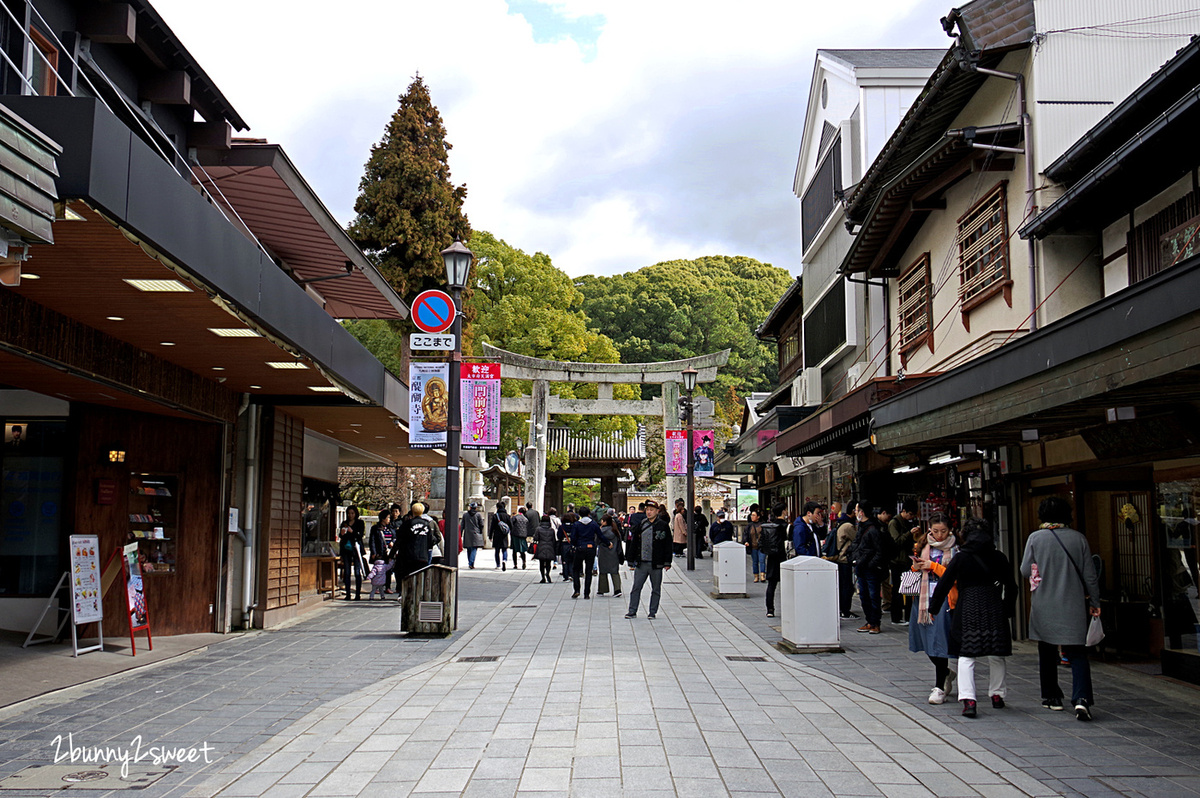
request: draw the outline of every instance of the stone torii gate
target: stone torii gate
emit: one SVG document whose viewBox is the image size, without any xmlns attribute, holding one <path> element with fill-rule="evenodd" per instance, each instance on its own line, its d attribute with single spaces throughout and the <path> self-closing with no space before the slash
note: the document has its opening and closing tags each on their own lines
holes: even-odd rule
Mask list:
<svg viewBox="0 0 1200 798">
<path fill-rule="evenodd" d="M 525 452 L 527 495 L 539 512 L 543 510 L 546 483 L 547 433 L 550 414 L 662 416 L 665 429 L 679 429 L 678 406 L 683 370 L 690 367 L 698 371 L 697 384 L 715 382 L 718 368 L 727 364 L 730 349 L 686 359 L 651 363 L 578 363 L 548 360 L 516 354 L 484 343 L 484 356 L 501 363 L 501 378 L 532 380 L 532 396 L 502 397 L 500 411 L 530 413 L 530 436 Z M 550 382 L 592 383 L 598 386 L 598 398 L 594 400 L 563 398 L 549 394 Z M 662 385 L 661 398 L 645 400 L 618 400 L 613 398 L 613 384 Z M 668 501 L 682 494 L 681 477 L 668 479 Z"/>
</svg>

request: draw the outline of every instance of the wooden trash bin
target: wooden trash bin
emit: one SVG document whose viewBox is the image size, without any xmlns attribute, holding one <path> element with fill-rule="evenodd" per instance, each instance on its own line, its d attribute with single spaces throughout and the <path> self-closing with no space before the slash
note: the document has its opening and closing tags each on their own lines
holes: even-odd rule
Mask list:
<svg viewBox="0 0 1200 798">
<path fill-rule="evenodd" d="M 402 579 L 401 630 L 411 635 L 448 636 L 457 628 L 456 607 L 456 590 L 457 580 L 456 569 L 442 565 L 429 565 Z"/>
</svg>

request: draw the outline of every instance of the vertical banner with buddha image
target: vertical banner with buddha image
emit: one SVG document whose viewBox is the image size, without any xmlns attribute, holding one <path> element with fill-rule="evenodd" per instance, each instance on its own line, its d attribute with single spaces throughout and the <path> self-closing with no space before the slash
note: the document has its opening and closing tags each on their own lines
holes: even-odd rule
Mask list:
<svg viewBox="0 0 1200 798">
<path fill-rule="evenodd" d="M 501 365 L 497 363 L 463 363 L 461 389 L 462 449 L 498 449 L 500 444 Z"/>
<path fill-rule="evenodd" d="M 416 449 L 444 448 L 447 444 L 447 436 L 449 405 L 448 383 L 449 377 L 449 364 L 442 362 L 412 362 L 410 366 L 409 401 L 409 447 Z"/>
</svg>

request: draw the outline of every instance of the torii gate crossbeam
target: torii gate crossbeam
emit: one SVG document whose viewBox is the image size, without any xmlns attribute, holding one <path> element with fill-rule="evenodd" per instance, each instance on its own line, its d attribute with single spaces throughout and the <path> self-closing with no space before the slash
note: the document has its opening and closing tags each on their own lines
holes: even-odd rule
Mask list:
<svg viewBox="0 0 1200 798">
<path fill-rule="evenodd" d="M 644 416 L 661 414 L 665 428 L 679 428 L 677 406 L 683 369 L 692 368 L 698 372 L 698 383 L 710 383 L 716 380 L 718 368 L 727 364 L 730 349 L 686 359 L 649 363 L 578 363 L 541 359 L 510 352 L 484 343 L 484 356 L 500 362 L 502 378 L 531 380 L 533 384 L 532 396 L 502 398 L 501 412 L 530 412 L 531 433 L 526 452 L 526 464 L 533 463 L 532 474 L 527 474 L 527 492 L 539 512 L 543 509 L 546 477 L 546 432 L 550 413 L 565 413 L 587 415 L 627 415 Z M 579 382 L 597 384 L 600 398 L 593 400 L 566 399 L 549 395 L 550 382 Z M 657 400 L 618 400 L 611 398 L 613 384 L 662 385 L 662 397 Z"/>
</svg>

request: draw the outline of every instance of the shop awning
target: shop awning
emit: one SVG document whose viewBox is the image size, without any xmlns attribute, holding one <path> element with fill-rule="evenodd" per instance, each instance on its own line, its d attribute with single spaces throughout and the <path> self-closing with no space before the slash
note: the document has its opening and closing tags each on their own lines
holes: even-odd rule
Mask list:
<svg viewBox="0 0 1200 798">
<path fill-rule="evenodd" d="M 108 111 L 91 98 L 15 97 L 23 116 L 45 132 L 48 125 L 64 142 L 57 188 L 63 200 L 63 217 L 54 223 L 54 244 L 33 244 L 19 286 L 0 291 L 0 383 L 68 400 L 218 422 L 233 422 L 243 397 L 288 409 L 315 430 L 382 461 L 404 465 L 442 465 L 437 455 L 407 448 L 407 388 L 259 248 Z"/>
<path fill-rule="evenodd" d="M 241 221 L 295 277 L 323 299 L 329 316 L 344 319 L 407 319 L 409 309 L 335 219 L 301 175 L 280 146 L 272 144 L 235 141 L 231 150 L 199 152 L 203 170 L 199 177 L 218 203 L 226 208 L 232 221 Z"/>
<path fill-rule="evenodd" d="M 1020 442 L 1022 429 L 1036 428 L 1040 437 L 1106 423 L 1106 409 L 1118 406 L 1162 408 L 1197 400 L 1200 392 L 1200 321 L 1195 299 L 1200 293 L 1200 259 L 1199 255 L 1143 281 L 879 404 L 872 410 L 876 448 L 882 451 L 937 446 L 952 442 L 971 442 L 980 445 Z"/>
<path fill-rule="evenodd" d="M 871 410 L 878 403 L 897 394 L 911 389 L 925 381 L 930 375 L 918 374 L 904 377 L 885 377 L 872 379 L 823 408 L 820 412 L 783 431 L 775 441 L 775 449 L 779 456 L 798 457 L 822 455 L 847 450 L 857 443 L 868 439 L 871 425 Z"/>
</svg>

